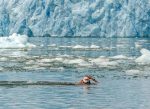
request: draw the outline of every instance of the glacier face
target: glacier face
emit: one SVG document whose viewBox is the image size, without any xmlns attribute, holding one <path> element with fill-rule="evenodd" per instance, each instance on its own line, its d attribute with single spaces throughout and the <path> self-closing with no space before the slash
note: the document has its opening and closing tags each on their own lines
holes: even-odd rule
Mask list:
<svg viewBox="0 0 150 109">
<path fill-rule="evenodd" d="M 25 34 L 29 36 L 49 36 L 47 35 L 54 36 L 90 36 L 95 37 L 93 36 L 106 37 L 130 37 L 134 36 L 138 37 L 149 36 L 150 34 L 150 0 L 0 0 L 0 36 L 10 35 L 14 33 Z"/>
</svg>

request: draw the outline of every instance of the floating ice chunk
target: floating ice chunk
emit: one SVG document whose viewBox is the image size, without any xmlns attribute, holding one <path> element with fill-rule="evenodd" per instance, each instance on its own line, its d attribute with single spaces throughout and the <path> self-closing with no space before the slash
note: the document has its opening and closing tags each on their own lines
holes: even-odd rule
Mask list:
<svg viewBox="0 0 150 109">
<path fill-rule="evenodd" d="M 114 61 L 109 61 L 111 62 L 104 62 L 99 65 L 104 66 L 106 67 L 109 66 L 117 66 L 118 64 L 118 63 Z"/>
<path fill-rule="evenodd" d="M 140 51 L 142 55 L 135 60 L 135 62 L 146 64 L 150 64 L 150 51 L 146 49 L 143 49 Z"/>
<path fill-rule="evenodd" d="M 52 44 L 47 46 L 51 47 L 56 47 L 58 45 L 54 44 Z"/>
<path fill-rule="evenodd" d="M 89 48 L 87 46 L 77 45 L 72 48 L 77 49 L 84 49 Z"/>
<path fill-rule="evenodd" d="M 43 59 L 39 60 L 39 62 L 43 62 L 48 63 L 48 62 L 52 62 L 56 59 Z"/>
<path fill-rule="evenodd" d="M 100 47 L 96 45 L 86 46 L 78 45 L 76 45 L 71 48 L 76 49 L 96 49 L 100 48 Z"/>
<path fill-rule="evenodd" d="M 110 61 L 109 58 L 99 57 L 100 58 L 92 59 L 90 62 L 92 63 L 99 66 L 104 66 L 106 67 L 111 66 L 115 66 L 119 64 L 115 61 Z"/>
<path fill-rule="evenodd" d="M 30 60 L 25 63 L 27 64 L 34 64 L 36 62 L 34 60 Z"/>
<path fill-rule="evenodd" d="M 58 67 L 56 68 L 50 68 L 50 70 L 56 70 L 63 71 L 64 69 L 64 67 Z"/>
<path fill-rule="evenodd" d="M 60 57 L 55 58 L 56 61 L 58 61 L 62 62 L 64 59 Z"/>
<path fill-rule="evenodd" d="M 68 61 L 68 59 L 64 61 L 64 63 L 71 64 L 76 64 L 80 66 L 90 66 L 90 64 L 86 61 L 82 59 L 69 59 Z"/>
<path fill-rule="evenodd" d="M 128 75 L 132 75 L 139 74 L 142 72 L 139 70 L 134 69 L 132 70 L 128 70 L 124 72 Z"/>
<path fill-rule="evenodd" d="M 5 57 L 2 57 L 1 59 L 0 57 L 0 61 L 7 61 L 9 59 Z"/>
<path fill-rule="evenodd" d="M 117 59 L 125 59 L 129 58 L 123 55 L 116 55 L 118 56 L 114 56 L 110 58 Z"/>
<path fill-rule="evenodd" d="M 137 48 L 141 48 L 142 46 L 140 43 L 136 42 L 135 43 L 135 47 Z"/>
<path fill-rule="evenodd" d="M 150 51 L 146 49 L 142 49 L 140 52 L 145 55 L 150 55 Z"/>
<path fill-rule="evenodd" d="M 13 34 L 10 36 L 9 35 L 9 39 L 12 41 L 15 41 L 17 43 L 26 44 L 27 42 L 28 37 L 25 35 L 20 35 L 15 33 Z"/>
<path fill-rule="evenodd" d="M 96 45 L 91 45 L 90 48 L 97 49 L 100 47 Z"/>
<path fill-rule="evenodd" d="M 0 67 L 0 71 L 1 71 L 5 68 L 2 67 Z"/>
<path fill-rule="evenodd" d="M 127 47 L 123 44 L 117 44 L 117 47 L 120 48 L 124 48 Z"/>
<path fill-rule="evenodd" d="M 34 83 L 32 82 L 34 81 L 31 80 L 27 81 L 27 83 Z"/>
<path fill-rule="evenodd" d="M 58 46 L 61 48 L 72 48 L 72 46 Z"/>
<path fill-rule="evenodd" d="M 10 36 L 8 37 L 0 37 L 0 48 L 31 48 L 36 46 L 30 43 L 28 43 L 28 36 L 24 35 L 20 35 L 15 33 Z"/>
<path fill-rule="evenodd" d="M 41 44 L 40 47 L 44 47 L 44 44 Z"/>
<path fill-rule="evenodd" d="M 84 63 L 84 60 L 80 59 L 71 59 L 73 60 L 68 60 L 68 64 L 77 64 Z"/>
<path fill-rule="evenodd" d="M 98 63 L 109 62 L 109 59 L 108 58 L 98 57 L 100 58 L 92 59 L 91 62 L 94 63 Z"/>
<path fill-rule="evenodd" d="M 57 58 L 45 59 L 38 60 L 38 62 L 44 63 L 55 62 L 63 62 L 63 58 L 59 57 L 55 57 Z"/>
</svg>

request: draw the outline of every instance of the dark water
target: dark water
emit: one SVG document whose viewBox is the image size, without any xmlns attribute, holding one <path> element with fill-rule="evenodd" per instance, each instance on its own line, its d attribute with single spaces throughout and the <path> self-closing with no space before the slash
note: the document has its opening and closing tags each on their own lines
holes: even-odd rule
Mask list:
<svg viewBox="0 0 150 109">
<path fill-rule="evenodd" d="M 37 46 L 35 48 L 17 49 L 0 49 L 0 81 L 27 81 L 30 83 L 40 81 L 66 82 L 70 82 L 74 83 L 79 81 L 84 75 L 89 74 L 95 77 L 100 83 L 96 85 L 85 86 L 63 85 L 22 85 L 18 86 L 12 85 L 6 85 L 0 86 L 0 108 L 5 109 L 27 109 L 25 108 L 34 109 L 96 109 L 149 109 L 150 105 L 150 84 L 149 86 L 150 78 L 150 64 L 140 64 L 134 61 L 141 55 L 140 50 L 143 48 L 150 50 L 150 39 L 114 38 L 107 39 L 91 38 L 51 38 L 47 37 L 41 38 L 40 37 L 36 38 L 29 38 L 29 42 L 34 44 Z"/>
</svg>

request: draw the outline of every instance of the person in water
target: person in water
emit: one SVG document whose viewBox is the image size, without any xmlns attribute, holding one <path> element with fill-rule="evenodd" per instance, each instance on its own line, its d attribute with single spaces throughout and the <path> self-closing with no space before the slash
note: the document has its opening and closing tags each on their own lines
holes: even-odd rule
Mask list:
<svg viewBox="0 0 150 109">
<path fill-rule="evenodd" d="M 94 83 L 98 83 L 99 82 L 92 77 L 92 76 L 87 75 L 85 76 L 84 76 L 82 80 L 80 80 L 79 84 L 82 85 L 90 85 L 91 84 L 91 80 L 90 82 L 91 79 Z"/>
</svg>

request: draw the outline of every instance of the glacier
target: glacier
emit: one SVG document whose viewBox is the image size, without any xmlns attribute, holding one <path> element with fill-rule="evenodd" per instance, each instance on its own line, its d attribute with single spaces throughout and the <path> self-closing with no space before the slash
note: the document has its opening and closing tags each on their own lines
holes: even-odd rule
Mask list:
<svg viewBox="0 0 150 109">
<path fill-rule="evenodd" d="M 58 37 L 64 36 L 73 37 L 80 36 L 87 37 L 85 36 L 98 37 L 149 37 L 150 33 L 150 0 L 0 0 L 0 36 L 8 36 L 14 33 L 23 34 L 30 36 L 60 36 Z"/>
</svg>

